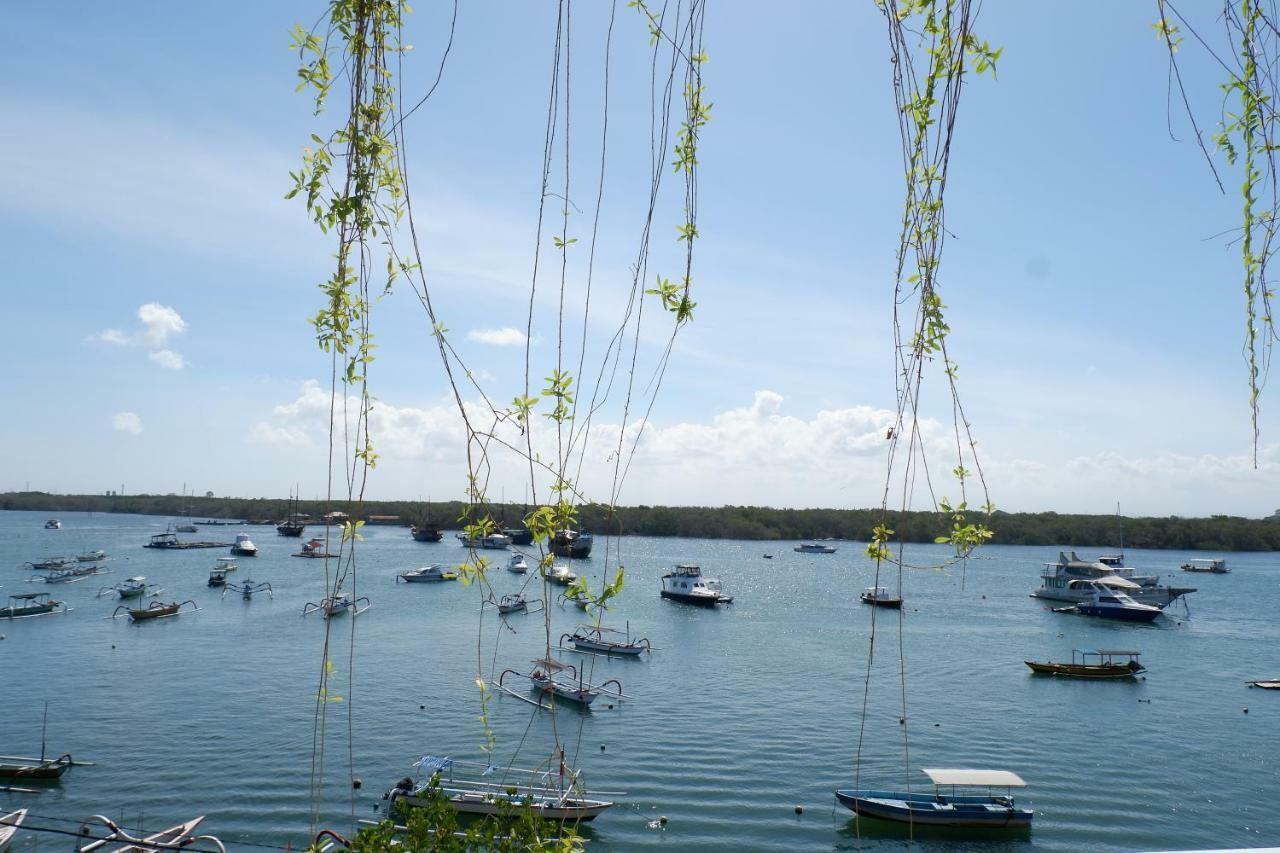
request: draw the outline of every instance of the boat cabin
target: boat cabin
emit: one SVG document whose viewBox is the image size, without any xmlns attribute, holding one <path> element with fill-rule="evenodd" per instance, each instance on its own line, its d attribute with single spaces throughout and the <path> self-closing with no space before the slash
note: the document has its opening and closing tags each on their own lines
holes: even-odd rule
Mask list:
<svg viewBox="0 0 1280 853">
<path fill-rule="evenodd" d="M 178 547 L 180 543 L 176 534 L 172 532 L 165 532 L 167 533 L 156 534 L 150 537 L 150 542 L 147 547 L 158 548 L 167 548 Z"/>
</svg>

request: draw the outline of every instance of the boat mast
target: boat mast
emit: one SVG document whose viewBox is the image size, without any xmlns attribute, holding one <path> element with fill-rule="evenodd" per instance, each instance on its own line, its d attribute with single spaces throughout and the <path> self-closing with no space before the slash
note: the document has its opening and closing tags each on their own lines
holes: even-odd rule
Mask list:
<svg viewBox="0 0 1280 853">
<path fill-rule="evenodd" d="M 48 702 L 46 698 L 44 706 L 44 711 L 42 727 L 42 742 L 40 760 L 41 764 L 43 764 L 45 760 L 46 750 L 47 720 Z"/>
<path fill-rule="evenodd" d="M 1124 551 L 1123 528 L 1123 520 L 1120 511 L 1120 504 L 1118 501 L 1117 504 L 1116 514 L 1119 530 L 1119 542 L 1121 562 L 1122 564 L 1124 561 Z"/>
</svg>

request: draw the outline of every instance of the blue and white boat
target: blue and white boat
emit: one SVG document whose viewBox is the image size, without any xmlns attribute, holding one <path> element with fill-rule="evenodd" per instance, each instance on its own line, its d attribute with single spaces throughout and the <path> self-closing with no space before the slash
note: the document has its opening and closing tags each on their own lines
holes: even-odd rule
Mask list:
<svg viewBox="0 0 1280 853">
<path fill-rule="evenodd" d="M 672 571 L 662 576 L 661 598 L 706 607 L 714 607 L 719 604 L 728 604 L 733 602 L 733 597 L 725 594 L 719 580 L 703 576 L 699 565 L 680 564 Z"/>
<path fill-rule="evenodd" d="M 859 816 L 923 826 L 955 827 L 1030 828 L 1034 812 L 1016 806 L 1010 790 L 1015 787 L 1025 787 L 1026 783 L 1015 773 L 999 770 L 951 769 L 924 768 L 924 772 L 936 786 L 934 793 L 899 792 L 865 789 L 843 789 L 834 791 L 837 800 Z M 985 793 L 957 793 L 963 789 L 985 789 Z M 996 794 L 994 789 L 1004 788 L 1005 794 Z"/>
</svg>

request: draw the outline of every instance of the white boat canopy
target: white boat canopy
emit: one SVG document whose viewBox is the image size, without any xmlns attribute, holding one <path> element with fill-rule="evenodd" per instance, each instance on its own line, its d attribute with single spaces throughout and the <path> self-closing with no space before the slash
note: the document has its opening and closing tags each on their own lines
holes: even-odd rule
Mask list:
<svg viewBox="0 0 1280 853">
<path fill-rule="evenodd" d="M 923 772 L 937 785 L 979 786 L 992 787 L 1026 787 L 1026 782 L 1014 772 L 999 770 L 957 769 L 921 768 Z"/>
<path fill-rule="evenodd" d="M 1140 585 L 1126 578 L 1109 576 L 1098 578 L 1092 582 L 1109 587 L 1121 589 L 1141 589 Z"/>
</svg>

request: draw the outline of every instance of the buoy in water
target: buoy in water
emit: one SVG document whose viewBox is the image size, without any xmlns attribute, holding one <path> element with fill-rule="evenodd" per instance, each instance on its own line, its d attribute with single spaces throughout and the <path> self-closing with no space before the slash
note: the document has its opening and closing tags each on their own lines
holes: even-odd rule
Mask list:
<svg viewBox="0 0 1280 853">
<path fill-rule="evenodd" d="M 352 781 L 352 786 L 354 790 L 359 790 L 362 786 L 362 780 L 358 777 L 354 777 Z"/>
<path fill-rule="evenodd" d="M 803 805 L 795 805 L 794 810 L 795 814 L 799 815 L 803 814 Z"/>
</svg>

